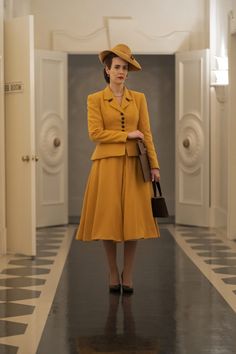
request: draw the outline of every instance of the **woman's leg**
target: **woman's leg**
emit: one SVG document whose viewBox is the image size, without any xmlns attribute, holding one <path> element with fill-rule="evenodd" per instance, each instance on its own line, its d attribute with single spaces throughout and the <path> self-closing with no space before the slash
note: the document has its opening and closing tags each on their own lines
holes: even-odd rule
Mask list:
<svg viewBox="0 0 236 354">
<path fill-rule="evenodd" d="M 110 274 L 110 285 L 116 285 L 120 283 L 119 274 L 117 263 L 116 250 L 116 243 L 112 241 L 103 241 L 104 248 L 106 253 L 108 263 Z"/>
<path fill-rule="evenodd" d="M 124 243 L 124 259 L 123 278 L 123 285 L 126 285 L 132 287 L 132 277 L 134 261 L 136 251 L 137 241 L 127 241 L 125 242 Z"/>
</svg>

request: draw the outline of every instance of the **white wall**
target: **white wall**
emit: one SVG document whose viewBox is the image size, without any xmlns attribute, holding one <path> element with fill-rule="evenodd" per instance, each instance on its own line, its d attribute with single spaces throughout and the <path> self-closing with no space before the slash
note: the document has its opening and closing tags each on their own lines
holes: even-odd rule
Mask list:
<svg viewBox="0 0 236 354">
<path fill-rule="evenodd" d="M 148 0 L 148 6 L 146 1 L 140 1 L 134 0 L 117 2 L 116 0 L 49 0 L 31 0 L 31 13 L 35 15 L 35 39 L 36 47 L 40 49 L 51 49 L 52 45 L 52 31 L 57 30 L 62 30 L 73 35 L 83 37 L 95 35 L 98 30 L 106 29 L 106 22 L 107 18 L 116 17 L 132 17 L 139 31 L 143 31 L 143 44 L 147 38 L 151 38 L 165 35 L 174 31 L 190 31 L 190 49 L 198 49 L 208 47 L 208 0 Z M 109 43 L 102 43 L 106 48 Z"/>
<path fill-rule="evenodd" d="M 4 15 L 5 19 L 9 19 L 13 17 L 18 17 L 30 14 L 31 2 L 31 0 L 5 0 L 4 5 L 5 3 L 5 8 Z"/>
<path fill-rule="evenodd" d="M 228 207 L 227 230 L 227 237 L 230 239 L 236 239 L 236 175 L 236 113 L 236 99 L 235 101 L 236 93 L 236 33 L 233 35 L 229 35 L 229 81 L 230 85 L 229 90 L 229 110 L 228 129 L 229 133 L 228 146 L 229 155 L 228 172 Z M 233 16 L 236 21 L 236 0 L 233 0 Z"/>
<path fill-rule="evenodd" d="M 228 128 L 229 112 L 229 106 L 228 87 L 216 88 L 212 87 L 211 90 L 211 197 L 212 225 L 220 228 L 225 232 L 227 232 L 228 197 L 228 176 L 229 154 L 228 146 L 229 132 Z M 217 65 L 215 57 L 228 57 L 228 40 L 229 18 L 229 14 L 232 8 L 232 0 L 210 0 L 210 39 L 211 61 L 211 66 L 212 72 L 217 69 Z M 220 103 L 217 99 L 219 91 L 225 93 L 224 97 L 225 101 Z M 212 73 L 212 81 L 214 81 L 214 76 Z"/>
<path fill-rule="evenodd" d="M 227 56 L 228 51 L 227 46 L 228 48 L 228 15 L 232 7 L 232 0 L 210 0 L 211 6 L 210 27 L 211 25 L 210 39 L 210 43 L 212 55 L 221 56 Z"/>
</svg>

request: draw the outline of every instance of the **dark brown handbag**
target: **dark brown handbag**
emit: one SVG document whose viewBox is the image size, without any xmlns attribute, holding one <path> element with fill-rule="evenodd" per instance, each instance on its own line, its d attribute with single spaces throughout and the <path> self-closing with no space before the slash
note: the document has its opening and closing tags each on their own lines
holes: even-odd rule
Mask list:
<svg viewBox="0 0 236 354">
<path fill-rule="evenodd" d="M 151 181 L 151 171 L 147 153 L 147 150 L 143 140 L 139 139 L 137 140 L 137 144 L 139 155 L 138 155 L 142 172 L 145 183 Z"/>
<path fill-rule="evenodd" d="M 154 217 L 158 217 L 162 218 L 170 216 L 169 215 L 165 200 L 165 199 L 162 195 L 161 187 L 159 182 L 155 182 L 155 180 L 152 184 L 154 193 L 154 197 L 151 198 L 152 212 Z M 157 196 L 157 188 L 159 192 L 159 196 Z"/>
</svg>

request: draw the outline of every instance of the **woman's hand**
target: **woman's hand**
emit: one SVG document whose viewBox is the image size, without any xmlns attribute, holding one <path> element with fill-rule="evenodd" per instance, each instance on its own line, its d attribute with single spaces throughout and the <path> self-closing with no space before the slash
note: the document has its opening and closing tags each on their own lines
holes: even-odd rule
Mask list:
<svg viewBox="0 0 236 354">
<path fill-rule="evenodd" d="M 152 181 L 155 181 L 159 182 L 160 180 L 160 170 L 158 169 L 151 169 L 151 177 Z"/>
<path fill-rule="evenodd" d="M 143 140 L 144 138 L 144 134 L 140 131 L 138 130 L 134 130 L 136 131 L 133 131 L 129 133 L 128 134 L 128 139 L 138 139 L 136 138 L 141 139 Z"/>
</svg>

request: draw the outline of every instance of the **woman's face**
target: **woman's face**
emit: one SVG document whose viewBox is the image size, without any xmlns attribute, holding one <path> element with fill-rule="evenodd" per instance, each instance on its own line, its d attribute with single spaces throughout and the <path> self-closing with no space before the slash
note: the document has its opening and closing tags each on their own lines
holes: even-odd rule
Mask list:
<svg viewBox="0 0 236 354">
<path fill-rule="evenodd" d="M 127 77 L 128 71 L 128 63 L 124 60 L 119 57 L 114 57 L 112 60 L 112 64 L 110 70 L 107 66 L 106 69 L 107 74 L 110 76 L 110 83 L 119 84 L 123 84 L 125 81 Z"/>
</svg>

